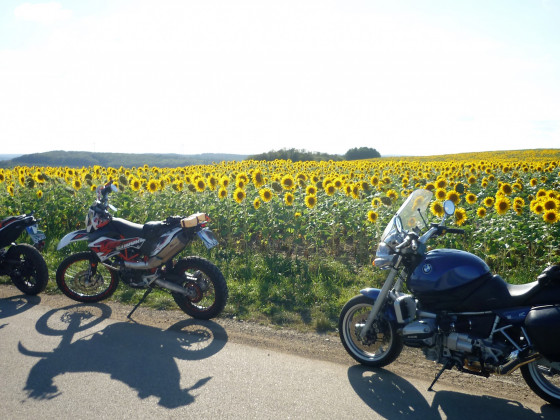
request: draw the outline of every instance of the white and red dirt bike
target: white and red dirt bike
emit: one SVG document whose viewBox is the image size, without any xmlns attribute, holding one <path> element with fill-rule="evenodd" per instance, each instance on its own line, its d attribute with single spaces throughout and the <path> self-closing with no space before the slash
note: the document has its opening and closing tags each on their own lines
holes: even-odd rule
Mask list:
<svg viewBox="0 0 560 420">
<path fill-rule="evenodd" d="M 109 194 L 117 190 L 111 181 L 97 189 L 97 200 L 90 208 L 86 217 L 86 229 L 72 232 L 63 237 L 57 246 L 59 250 L 73 242 L 87 240 L 89 250 L 72 254 L 62 261 L 56 272 L 56 283 L 64 294 L 74 300 L 82 302 L 97 302 L 112 296 L 120 281 L 133 288 L 146 289 L 144 295 L 128 316 L 132 314 L 154 288 L 166 289 L 171 293 L 178 306 L 187 314 L 198 319 L 209 319 L 215 317 L 224 309 L 228 296 L 227 284 L 219 268 L 205 258 L 194 256 L 174 260 L 193 239 L 200 238 L 209 250 L 219 243 L 207 225 L 210 219 L 205 213 L 198 213 L 185 218 L 177 216 L 168 217 L 165 221 L 154 221 L 141 225 L 111 215 L 107 209 L 116 210 L 108 201 Z"/>
</svg>

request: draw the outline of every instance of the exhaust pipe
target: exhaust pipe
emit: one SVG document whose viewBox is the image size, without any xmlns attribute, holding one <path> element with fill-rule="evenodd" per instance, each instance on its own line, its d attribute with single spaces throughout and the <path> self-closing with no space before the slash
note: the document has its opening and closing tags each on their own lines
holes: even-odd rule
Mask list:
<svg viewBox="0 0 560 420">
<path fill-rule="evenodd" d="M 542 356 L 538 353 L 534 353 L 524 357 L 517 357 L 505 364 L 497 367 L 496 372 L 497 375 L 506 375 L 510 374 L 522 366 L 530 363 L 536 360 Z"/>
<path fill-rule="evenodd" d="M 188 296 L 189 292 L 188 290 L 175 283 L 162 279 L 157 278 L 154 282 L 154 283 L 160 287 L 179 293 L 185 296 Z"/>
</svg>

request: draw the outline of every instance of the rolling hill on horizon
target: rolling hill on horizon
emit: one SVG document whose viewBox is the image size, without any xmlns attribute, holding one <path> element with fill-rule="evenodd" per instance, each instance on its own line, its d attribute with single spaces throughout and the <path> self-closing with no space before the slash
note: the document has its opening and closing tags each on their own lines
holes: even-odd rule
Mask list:
<svg viewBox="0 0 560 420">
<path fill-rule="evenodd" d="M 18 155 L 7 160 L 0 160 L 0 167 L 29 166 L 57 166 L 72 167 L 93 166 L 97 165 L 105 167 L 136 167 L 145 165 L 163 167 L 173 167 L 216 163 L 214 162 L 243 160 L 247 158 L 247 155 L 207 153 L 189 155 L 171 154 L 154 154 L 148 153 L 144 154 L 112 153 L 87 152 L 83 151 L 51 151 L 49 152 L 37 153 Z"/>
</svg>

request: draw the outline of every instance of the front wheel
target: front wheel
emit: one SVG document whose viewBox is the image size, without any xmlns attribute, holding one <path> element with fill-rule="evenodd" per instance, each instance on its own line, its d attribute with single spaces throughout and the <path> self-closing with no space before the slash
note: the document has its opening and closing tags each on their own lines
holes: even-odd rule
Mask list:
<svg viewBox="0 0 560 420">
<path fill-rule="evenodd" d="M 10 262 L 10 267 L 9 274 L 12 281 L 17 288 L 22 292 L 28 295 L 36 295 L 45 290 L 48 283 L 48 269 L 44 259 L 40 252 L 35 248 L 28 244 L 13 245 L 9 250 L 7 257 Z"/>
<path fill-rule="evenodd" d="M 348 301 L 341 311 L 339 322 L 339 334 L 343 345 L 347 352 L 357 361 L 363 365 L 374 367 L 382 367 L 391 363 L 397 358 L 402 350 L 403 346 L 402 338 L 396 332 L 396 328 L 394 324 L 380 316 L 374 321 L 371 328 L 363 338 L 359 337 L 361 332 L 375 301 L 363 295 L 358 295 Z"/>
<path fill-rule="evenodd" d="M 210 319 L 216 317 L 224 308 L 226 304 L 228 296 L 228 289 L 224 277 L 219 268 L 206 259 L 199 257 L 188 257 L 178 261 L 173 270 L 173 274 L 182 278 L 180 284 L 189 291 L 189 295 L 185 296 L 179 293 L 173 292 L 172 296 L 179 307 L 190 316 L 197 319 Z"/>
<path fill-rule="evenodd" d="M 118 285 L 118 278 L 115 272 L 109 269 L 101 263 L 95 254 L 89 251 L 85 251 L 71 255 L 62 261 L 57 270 L 56 275 L 56 281 L 59 288 L 67 297 L 77 301 L 90 303 L 100 301 L 109 297 L 113 294 Z"/>
<path fill-rule="evenodd" d="M 521 372 L 524 379 L 533 392 L 548 402 L 555 405 L 560 406 L 560 362 L 551 362 L 543 358 L 542 358 L 521 367 Z"/>
</svg>

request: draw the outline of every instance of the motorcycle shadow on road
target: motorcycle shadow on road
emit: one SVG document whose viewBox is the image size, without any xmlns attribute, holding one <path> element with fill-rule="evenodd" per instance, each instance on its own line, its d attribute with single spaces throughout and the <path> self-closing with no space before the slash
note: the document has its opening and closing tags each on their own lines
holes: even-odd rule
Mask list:
<svg viewBox="0 0 560 420">
<path fill-rule="evenodd" d="M 181 389 L 181 375 L 175 359 L 188 360 L 200 360 L 211 356 L 221 350 L 227 341 L 227 335 L 224 329 L 214 322 L 189 319 L 176 323 L 166 330 L 129 322 L 104 323 L 111 315 L 110 307 L 103 304 L 78 304 L 47 312 L 37 321 L 36 328 L 41 335 L 61 335 L 60 344 L 50 352 L 33 351 L 20 342 L 18 346 L 20 353 L 40 359 L 31 369 L 24 389 L 31 399 L 53 399 L 63 392 L 54 383 L 54 378 L 65 373 L 96 372 L 109 374 L 111 378 L 123 382 L 136 391 L 140 400 L 154 395 L 159 398 L 159 405 L 169 408 L 176 408 L 195 402 L 190 392 L 205 385 L 212 377 L 200 378 L 191 388 Z"/>
<path fill-rule="evenodd" d="M 38 305 L 41 301 L 41 298 L 38 296 L 32 296 L 23 294 L 6 298 L 1 298 L 0 301 L 2 301 L 2 305 L 0 305 L 0 320 L 22 313 L 34 306 Z M 0 329 L 6 326 L 8 324 L 0 322 Z"/>
<path fill-rule="evenodd" d="M 348 375 L 350 383 L 355 391 L 360 397 L 371 409 L 384 418 L 414 418 L 435 420 L 444 418 L 449 419 L 457 419 L 474 418 L 478 420 L 489 419 L 495 419 L 498 413 L 500 418 L 531 419 L 529 420 L 558 418 L 560 411 L 557 407 L 546 405 L 542 407 L 542 413 L 537 413 L 515 401 L 486 396 L 478 396 L 450 391 L 435 391 L 431 405 L 421 393 L 412 384 L 396 374 L 383 369 L 370 369 L 357 365 L 349 368 Z"/>
</svg>

